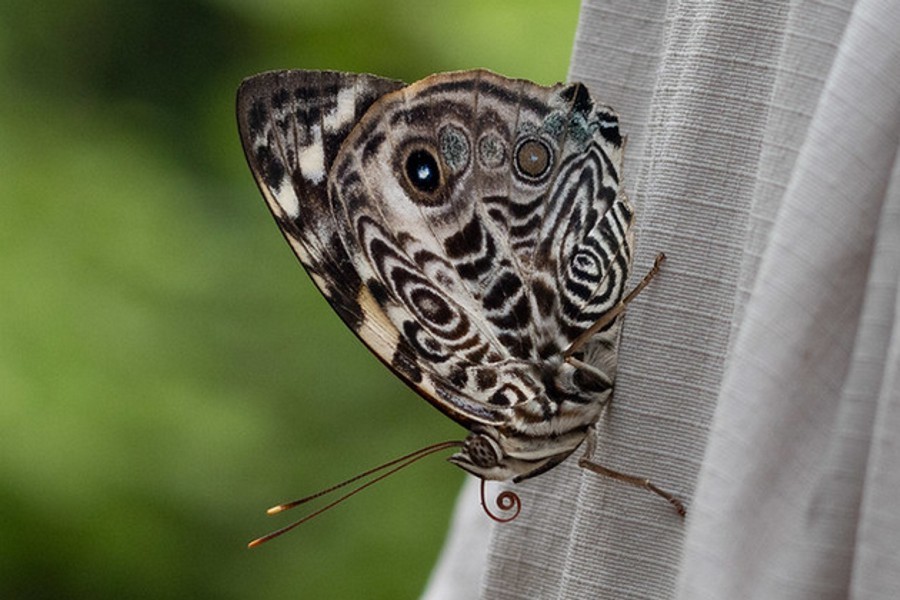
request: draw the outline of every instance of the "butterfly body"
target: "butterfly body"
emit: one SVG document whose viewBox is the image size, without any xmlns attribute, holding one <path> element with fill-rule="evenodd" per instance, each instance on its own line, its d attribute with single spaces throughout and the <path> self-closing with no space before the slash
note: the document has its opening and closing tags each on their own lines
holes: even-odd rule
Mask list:
<svg viewBox="0 0 900 600">
<path fill-rule="evenodd" d="M 280 229 L 320 290 L 343 320 L 377 356 L 425 399 L 472 432 L 450 461 L 486 480 L 521 480 L 553 468 L 580 445 L 610 397 L 615 376 L 618 320 L 613 319 L 568 357 L 574 340 L 621 303 L 631 263 L 633 212 L 621 185 L 622 142 L 614 111 L 595 104 L 582 84 L 545 87 L 479 70 L 434 75 L 412 85 L 367 75 L 308 71 L 269 72 L 246 80 L 238 93 L 238 122 L 248 162 Z"/>
</svg>

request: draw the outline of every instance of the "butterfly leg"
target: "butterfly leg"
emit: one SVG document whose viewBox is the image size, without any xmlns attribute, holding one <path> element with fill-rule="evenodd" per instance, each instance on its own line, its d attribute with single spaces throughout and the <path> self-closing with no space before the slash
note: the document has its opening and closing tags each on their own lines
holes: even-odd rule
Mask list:
<svg viewBox="0 0 900 600">
<path fill-rule="evenodd" d="M 652 267 L 635 288 L 620 302 L 610 310 L 602 315 L 594 324 L 579 335 L 565 351 L 563 355 L 565 360 L 577 368 L 584 366 L 582 362 L 574 359 L 572 355 L 581 350 L 594 335 L 612 322 L 624 311 L 627 306 L 650 282 L 658 273 L 662 263 L 666 257 L 661 251 L 657 256 Z"/>
<path fill-rule="evenodd" d="M 591 460 L 596 446 L 593 427 L 590 428 L 587 438 L 587 447 L 585 453 L 579 460 L 579 466 L 594 473 L 638 487 L 646 489 L 666 499 L 675 509 L 681 517 L 686 517 L 686 508 L 680 500 L 670 493 L 656 486 L 649 479 L 626 474 L 600 465 Z"/>
</svg>

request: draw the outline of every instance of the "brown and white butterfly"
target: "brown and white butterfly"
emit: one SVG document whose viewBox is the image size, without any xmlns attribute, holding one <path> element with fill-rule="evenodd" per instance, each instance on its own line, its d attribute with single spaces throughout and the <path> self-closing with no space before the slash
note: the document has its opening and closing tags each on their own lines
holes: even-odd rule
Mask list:
<svg viewBox="0 0 900 600">
<path fill-rule="evenodd" d="M 559 465 L 588 437 L 612 393 L 620 312 L 656 271 L 659 264 L 630 295 L 624 295 L 633 251 L 633 210 L 624 193 L 622 177 L 623 144 L 615 111 L 594 102 L 584 84 L 545 86 L 476 70 L 433 75 L 411 85 L 375 76 L 322 71 L 282 71 L 259 74 L 242 82 L 237 101 L 239 129 L 248 163 L 277 224 L 313 280 L 340 317 L 383 362 L 430 403 L 471 432 L 449 460 L 482 479 L 521 481 Z M 651 489 L 680 504 L 644 480 L 613 472 L 583 459 L 583 466 Z"/>
</svg>

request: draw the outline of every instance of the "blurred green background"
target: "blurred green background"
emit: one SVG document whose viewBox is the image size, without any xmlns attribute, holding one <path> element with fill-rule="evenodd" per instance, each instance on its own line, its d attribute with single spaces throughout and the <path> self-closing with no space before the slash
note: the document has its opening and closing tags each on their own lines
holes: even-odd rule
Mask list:
<svg viewBox="0 0 900 600">
<path fill-rule="evenodd" d="M 434 457 L 289 535 L 250 552 L 246 541 L 290 521 L 292 514 L 266 518 L 264 508 L 324 486 L 430 442 L 463 437 L 463 432 L 394 378 L 343 326 L 308 280 L 278 232 L 248 172 L 236 133 L 233 105 L 235 89 L 244 76 L 276 68 L 324 68 L 370 72 L 411 81 L 435 71 L 482 67 L 548 84 L 565 78 L 579 2 L 495 1 L 424 2 L 177 0 L 150 2 L 5 0 L 0 6 L 0 579 L 0 598 L 413 598 L 421 591 L 440 548 L 463 473 Z"/>
</svg>

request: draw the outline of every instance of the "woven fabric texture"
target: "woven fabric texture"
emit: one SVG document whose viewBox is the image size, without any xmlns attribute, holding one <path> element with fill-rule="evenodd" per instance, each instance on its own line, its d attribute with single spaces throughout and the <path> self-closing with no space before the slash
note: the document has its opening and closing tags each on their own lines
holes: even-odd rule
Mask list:
<svg viewBox="0 0 900 600">
<path fill-rule="evenodd" d="M 635 281 L 648 269 L 657 251 L 669 255 L 661 274 L 629 308 L 621 340 L 615 398 L 598 426 L 598 463 L 648 478 L 686 500 L 689 512 L 686 523 L 659 497 L 579 469 L 575 460 L 515 488 L 525 507 L 514 523 L 494 526 L 477 510 L 474 487 L 465 489 L 449 541 L 424 596 L 425 600 L 624 598 L 884 599 L 900 597 L 900 250 L 900 2 L 886 0 L 734 1 L 587 0 L 583 3 L 569 79 L 586 83 L 595 97 L 617 109 L 627 140 L 625 179 L 638 216 Z"/>
</svg>

